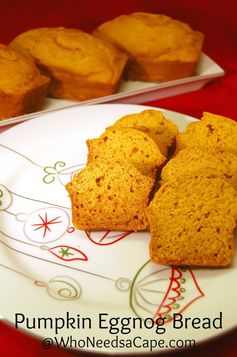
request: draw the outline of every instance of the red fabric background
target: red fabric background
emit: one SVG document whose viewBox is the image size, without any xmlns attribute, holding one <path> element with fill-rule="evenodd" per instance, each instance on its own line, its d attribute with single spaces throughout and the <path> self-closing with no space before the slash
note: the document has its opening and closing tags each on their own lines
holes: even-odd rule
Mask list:
<svg viewBox="0 0 237 357">
<path fill-rule="evenodd" d="M 163 13 L 187 22 L 194 28 L 205 33 L 204 51 L 226 71 L 226 76 L 212 82 L 200 91 L 154 101 L 146 104 L 157 106 L 191 115 L 199 118 L 204 110 L 230 117 L 237 120 L 237 110 L 236 106 L 237 96 L 237 6 L 235 0 L 218 1 L 214 0 L 181 0 L 177 1 L 167 0 L 130 0 L 122 1 L 62 0 L 43 0 L 39 1 L 9 0 L 0 0 L 0 42 L 6 44 L 21 32 L 35 27 L 46 26 L 58 26 L 73 27 L 88 31 L 92 30 L 100 23 L 119 15 L 136 11 L 142 11 Z M 72 356 L 71 352 L 55 349 L 43 350 L 39 341 L 16 331 L 12 328 L 0 322 L 0 344 L 1 348 L 0 355 L 4 357 L 12 356 L 37 357 L 45 356 L 60 357 Z M 179 352 L 164 354 L 164 356 L 214 356 L 237 357 L 237 328 L 226 335 L 196 347 L 194 351 Z M 1 286 L 7 283 L 1 281 Z M 79 355 L 86 355 L 80 351 Z"/>
</svg>

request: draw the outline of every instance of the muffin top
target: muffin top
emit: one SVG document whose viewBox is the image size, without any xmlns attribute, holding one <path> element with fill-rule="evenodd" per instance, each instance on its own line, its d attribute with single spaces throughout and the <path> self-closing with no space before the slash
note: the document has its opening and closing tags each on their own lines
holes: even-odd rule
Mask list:
<svg viewBox="0 0 237 357">
<path fill-rule="evenodd" d="M 138 12 L 132 14 L 120 16 L 99 26 L 95 32 L 95 35 L 108 40 L 135 57 L 163 57 L 160 59 L 175 59 L 178 57 L 185 60 L 188 56 L 188 60 L 195 60 L 197 55 L 201 50 L 203 39 L 203 33 L 193 30 L 189 25 L 165 15 Z"/>
<path fill-rule="evenodd" d="M 77 29 L 68 29 L 60 27 L 58 28 L 41 28 L 33 29 L 19 35 L 11 42 L 11 46 L 24 52 L 34 59 L 35 63 L 40 66 L 45 66 L 50 68 L 75 74 L 84 75 L 91 81 L 108 82 L 115 82 L 120 74 L 126 62 L 127 58 L 125 54 L 115 48 L 110 44 Z"/>
<path fill-rule="evenodd" d="M 0 44 L 0 74 L 1 72 L 0 81 L 0 89 L 6 93 L 17 92 L 23 92 L 29 88 L 33 88 L 41 83 L 47 82 L 49 79 L 42 75 L 34 63 L 27 57 L 18 51 L 2 44 Z"/>
</svg>

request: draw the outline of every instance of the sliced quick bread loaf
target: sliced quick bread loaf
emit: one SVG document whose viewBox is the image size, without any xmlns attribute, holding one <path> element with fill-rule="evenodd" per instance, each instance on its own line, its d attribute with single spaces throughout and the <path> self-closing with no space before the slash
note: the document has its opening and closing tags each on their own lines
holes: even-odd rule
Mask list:
<svg viewBox="0 0 237 357">
<path fill-rule="evenodd" d="M 176 153 L 186 147 L 198 146 L 201 147 L 210 147 L 230 151 L 237 154 L 237 122 L 231 119 L 218 115 L 204 112 L 201 121 L 196 122 L 189 124 L 184 132 L 177 135 L 176 142 Z"/>
<path fill-rule="evenodd" d="M 212 170 L 217 174 L 228 181 L 237 190 L 237 155 L 231 152 L 227 151 L 223 151 L 211 148 L 205 148 L 189 147 L 181 151 L 166 164 L 162 171 L 161 175 L 162 183 L 180 177 L 180 176 L 196 174 L 198 175 L 199 172 L 206 172 Z"/>
<path fill-rule="evenodd" d="M 237 220 L 237 192 L 228 182 L 219 177 L 190 176 L 184 179 L 182 178 L 167 182 L 159 189 L 146 212 L 149 220 L 151 233 L 150 252 L 151 258 L 154 263 L 173 265 L 223 266 L 227 266 L 231 264 L 234 253 L 234 243 L 233 232 L 236 226 Z"/>
<path fill-rule="evenodd" d="M 161 153 L 153 139 L 151 139 L 149 135 L 133 128 L 112 128 L 108 129 L 97 139 L 87 140 L 88 152 L 88 163 L 89 163 L 98 158 L 104 158 L 121 160 L 126 160 L 131 163 L 144 175 L 152 177 L 155 177 L 158 169 L 165 162 L 166 158 Z"/>
<path fill-rule="evenodd" d="M 120 162 L 114 160 L 110 160 L 97 159 L 88 165 L 74 177 L 72 181 L 65 186 L 71 199 L 72 209 L 72 218 L 74 226 L 79 229 L 86 230 L 134 230 L 134 231 L 147 229 L 148 221 L 145 213 L 145 209 L 149 203 L 149 196 L 154 183 L 153 179 L 142 175 L 132 164 L 126 161 Z"/>
<path fill-rule="evenodd" d="M 169 120 L 165 118 L 162 112 L 157 110 L 146 110 L 139 113 L 131 114 L 125 116 L 116 121 L 113 126 L 116 127 L 129 127 L 138 129 L 146 133 L 155 141 L 159 148 L 162 154 L 167 157 L 169 149 L 173 146 L 175 142 L 175 138 L 178 132 L 178 128 L 174 123 Z"/>
</svg>

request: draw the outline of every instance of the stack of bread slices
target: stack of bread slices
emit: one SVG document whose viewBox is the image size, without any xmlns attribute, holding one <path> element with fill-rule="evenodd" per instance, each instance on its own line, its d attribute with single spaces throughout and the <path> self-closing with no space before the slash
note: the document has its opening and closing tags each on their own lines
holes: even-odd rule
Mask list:
<svg viewBox="0 0 237 357">
<path fill-rule="evenodd" d="M 71 198 L 73 223 L 78 229 L 95 230 L 132 230 L 137 231 L 147 229 L 149 224 L 145 211 L 149 204 L 150 196 L 156 181 L 157 174 L 167 159 L 168 148 L 172 146 L 178 131 L 176 125 L 166 119 L 160 111 L 154 110 L 146 110 L 141 113 L 128 115 L 120 119 L 112 126 L 106 129 L 102 135 L 95 139 L 87 140 L 88 152 L 88 162 L 86 167 L 76 175 L 72 181 L 66 186 Z"/>
<path fill-rule="evenodd" d="M 205 112 L 201 120 L 188 125 L 185 131 L 177 135 L 175 156 L 164 167 L 161 174 L 161 187 L 156 193 L 147 211 L 151 234 L 150 252 L 152 261 L 158 264 L 212 266 L 226 266 L 231 263 L 234 255 L 234 239 L 233 232 L 236 226 L 237 218 L 237 123 L 230 119 Z"/>
<path fill-rule="evenodd" d="M 95 230 L 144 230 L 149 228 L 151 233 L 150 254 L 152 261 L 159 264 L 210 266 L 227 266 L 231 264 L 234 254 L 234 231 L 237 221 L 237 123 L 228 118 L 205 112 L 201 120 L 189 124 L 183 133 L 178 133 L 177 127 L 158 110 L 146 110 L 140 113 L 128 115 L 118 120 L 98 138 L 87 141 L 88 149 L 88 164 L 66 187 L 71 198 L 73 223 L 78 229 Z M 173 156 L 169 156 L 175 141 L 176 147 Z"/>
</svg>

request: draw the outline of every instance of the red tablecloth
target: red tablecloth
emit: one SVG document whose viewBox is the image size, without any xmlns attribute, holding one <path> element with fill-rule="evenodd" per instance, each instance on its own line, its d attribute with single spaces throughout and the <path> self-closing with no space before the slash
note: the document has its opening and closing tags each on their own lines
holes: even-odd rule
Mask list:
<svg viewBox="0 0 237 357">
<path fill-rule="evenodd" d="M 85 1 L 75 0 L 42 0 L 38 2 L 20 0 L 0 1 L 0 42 L 7 43 L 21 32 L 34 27 L 45 26 L 58 26 L 73 27 L 90 31 L 100 23 L 121 14 L 137 11 L 147 11 L 167 14 L 183 21 L 190 23 L 192 27 L 205 33 L 205 39 L 204 52 L 213 58 L 226 72 L 226 76 L 212 82 L 200 91 L 154 101 L 146 104 L 162 107 L 191 115 L 199 118 L 204 110 L 230 117 L 237 120 L 237 28 L 235 0 L 228 0 L 220 2 L 215 0 L 201 0 L 197 1 L 187 0 L 172 1 L 152 0 L 129 0 L 117 2 L 108 2 L 104 0 L 96 1 L 89 0 Z M 4 357 L 13 356 L 24 357 L 47 356 L 72 356 L 71 352 L 55 349 L 43 350 L 39 341 L 31 337 L 27 336 L 0 322 L 0 355 Z M 196 347 L 194 351 L 175 352 L 175 356 L 214 356 L 237 357 L 237 328 L 225 335 Z M 2 287 L 7 282 L 0 282 Z M 174 355 L 169 353 L 164 356 Z"/>
</svg>

